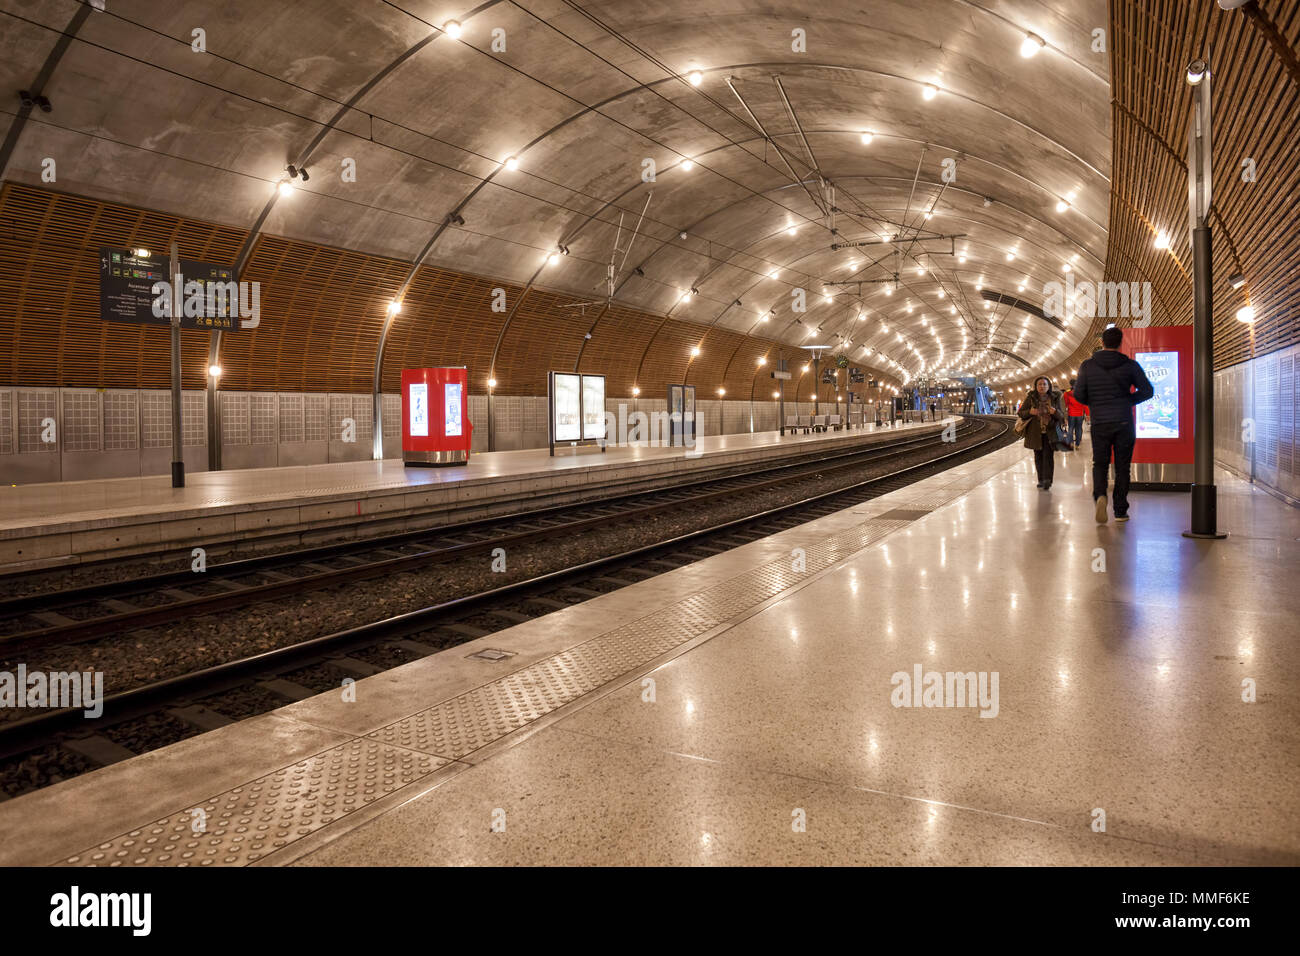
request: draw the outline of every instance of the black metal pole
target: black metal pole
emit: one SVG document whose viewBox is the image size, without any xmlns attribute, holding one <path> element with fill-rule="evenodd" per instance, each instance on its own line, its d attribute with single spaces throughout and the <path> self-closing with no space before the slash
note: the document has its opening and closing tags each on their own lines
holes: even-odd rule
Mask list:
<svg viewBox="0 0 1300 956">
<path fill-rule="evenodd" d="M 185 472 L 183 454 L 183 404 L 181 374 L 180 322 L 183 297 L 182 278 L 177 243 L 171 243 L 169 266 L 172 288 L 170 318 L 171 411 L 172 421 L 172 457 L 171 466 L 172 488 L 185 487 Z"/>
<path fill-rule="evenodd" d="M 1214 409 L 1211 233 L 1208 226 L 1199 226 L 1193 230 L 1194 305 L 1194 482 L 1192 488 L 1191 534 L 1195 536 L 1217 537 L 1217 505 L 1213 471 L 1214 461 Z"/>
<path fill-rule="evenodd" d="M 813 364 L 814 378 L 813 415 L 818 415 L 818 401 L 820 381 L 819 364 L 819 356 L 814 352 Z"/>
</svg>

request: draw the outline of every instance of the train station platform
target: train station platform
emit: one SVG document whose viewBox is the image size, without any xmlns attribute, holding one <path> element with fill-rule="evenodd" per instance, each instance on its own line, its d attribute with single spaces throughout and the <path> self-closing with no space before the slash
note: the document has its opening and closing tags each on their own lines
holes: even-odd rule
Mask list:
<svg viewBox="0 0 1300 956">
<path fill-rule="evenodd" d="M 938 433 L 956 418 L 931 422 L 808 433 L 762 432 L 699 437 L 693 448 L 642 445 L 558 447 L 553 458 L 547 448 L 474 454 L 465 466 L 405 467 L 401 459 L 190 473 L 184 488 L 172 489 L 170 475 L 21 485 L 0 488 L 0 573 L 204 547 L 213 555 L 257 548 L 317 544 L 490 517 L 510 512 L 662 487 L 687 477 L 706 478 L 763 463 L 777 463 L 807 455 L 811 449 L 834 452 L 888 440 L 892 435 Z"/>
<path fill-rule="evenodd" d="M 1219 473 L 1219 524 L 1231 537 L 1213 542 L 1182 538 L 1190 504 L 1186 494 L 1136 493 L 1129 524 L 1094 522 L 1084 452 L 1059 457 L 1055 487 L 1038 491 L 1028 451 L 1014 445 L 865 503 L 358 682 L 354 703 L 331 692 L 0 804 L 0 864 L 146 865 L 717 864 L 1295 864 L 1300 861 L 1300 647 L 1297 642 L 1300 512 L 1224 473 Z M 495 662 L 471 656 L 487 646 L 511 655 Z"/>
</svg>

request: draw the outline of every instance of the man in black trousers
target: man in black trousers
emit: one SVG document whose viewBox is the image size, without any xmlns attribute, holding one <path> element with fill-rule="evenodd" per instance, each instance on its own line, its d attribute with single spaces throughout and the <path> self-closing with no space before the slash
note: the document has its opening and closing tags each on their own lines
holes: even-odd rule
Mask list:
<svg viewBox="0 0 1300 956">
<path fill-rule="evenodd" d="M 1107 520 L 1107 494 L 1109 464 L 1113 450 L 1115 467 L 1114 512 L 1117 521 L 1123 522 L 1129 519 L 1128 491 L 1130 482 L 1131 463 L 1136 437 L 1132 408 L 1153 397 L 1154 389 L 1139 364 L 1119 351 L 1123 331 L 1111 325 L 1101 334 L 1103 349 L 1081 364 L 1074 392 L 1075 400 L 1090 407 L 1093 462 L 1093 489 L 1096 522 L 1103 525 Z"/>
</svg>

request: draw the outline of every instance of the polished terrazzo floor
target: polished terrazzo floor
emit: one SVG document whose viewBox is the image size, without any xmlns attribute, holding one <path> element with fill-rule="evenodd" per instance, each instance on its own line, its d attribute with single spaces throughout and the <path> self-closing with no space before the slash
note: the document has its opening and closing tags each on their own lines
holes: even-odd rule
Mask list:
<svg viewBox="0 0 1300 956">
<path fill-rule="evenodd" d="M 1300 862 L 1300 674 L 1295 622 L 1300 614 L 1300 512 L 1220 472 L 1218 524 L 1232 535 L 1219 543 L 1184 539 L 1189 495 L 1138 493 L 1127 525 L 1093 521 L 1085 455 L 1061 456 L 1052 492 L 1038 492 L 1027 451 L 1011 448 L 995 454 L 1008 467 L 975 488 L 653 670 L 653 703 L 641 676 L 596 699 L 302 857 L 298 864 L 1295 864 Z M 922 670 L 998 673 L 997 715 L 983 719 L 977 707 L 895 707 L 892 677 Z M 1243 702 L 1243 681 L 1254 681 L 1256 702 Z M 788 532 L 805 543 L 817 528 Z"/>
</svg>

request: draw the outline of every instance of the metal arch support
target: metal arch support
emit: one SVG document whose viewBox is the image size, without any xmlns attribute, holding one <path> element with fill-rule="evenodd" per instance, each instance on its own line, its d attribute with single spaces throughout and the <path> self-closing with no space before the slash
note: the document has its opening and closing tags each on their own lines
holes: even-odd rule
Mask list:
<svg viewBox="0 0 1300 956">
<path fill-rule="evenodd" d="M 363 97 L 392 72 L 443 34 L 440 28 L 419 40 L 373 75 L 350 97 L 320 129 L 310 143 L 299 155 L 294 165 L 300 167 L 306 165 L 325 138 L 357 104 Z M 217 380 L 211 375 L 207 375 L 207 403 L 209 446 L 209 469 L 221 469 L 219 407 L 217 403 Z M 234 269 L 236 282 L 240 280 L 264 224 L 279 199 L 279 189 L 274 190 L 251 229 L 237 257 Z M 215 330 L 209 337 L 208 366 L 218 365 L 223 333 Z M 380 400 L 376 391 L 374 425 L 373 430 L 379 450 L 378 458 L 382 458 L 382 410 Z M 466 21 L 505 0 L 487 0 L 463 16 Z M 381 335 L 376 360 L 376 383 L 382 356 L 382 348 L 391 320 L 390 316 Z"/>
<path fill-rule="evenodd" d="M 47 56 L 30 90 L 33 98 L 40 96 L 52 77 L 55 70 L 74 39 L 93 10 L 89 3 L 81 3 Z M 19 109 L 0 149 L 0 181 L 3 181 L 5 171 L 33 109 L 33 105 L 22 105 Z"/>
</svg>

